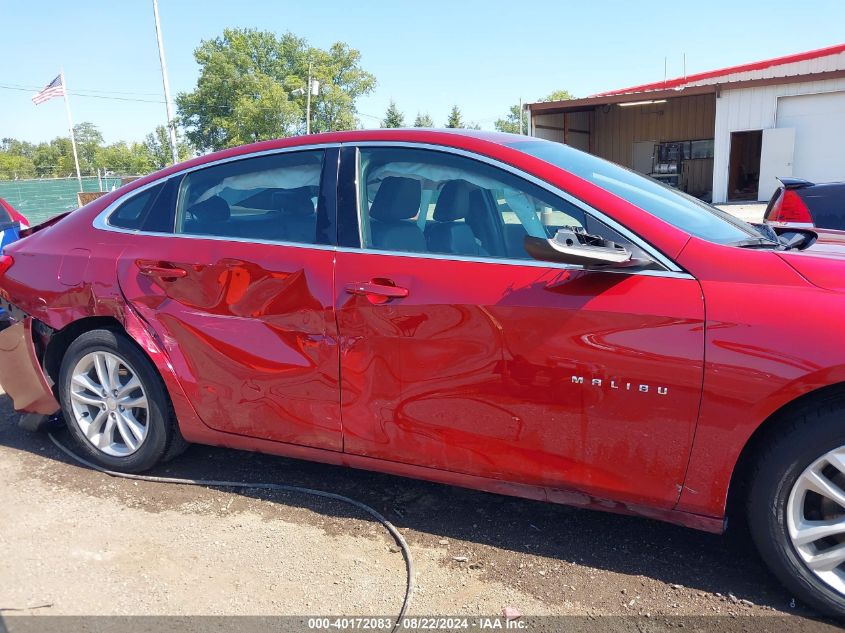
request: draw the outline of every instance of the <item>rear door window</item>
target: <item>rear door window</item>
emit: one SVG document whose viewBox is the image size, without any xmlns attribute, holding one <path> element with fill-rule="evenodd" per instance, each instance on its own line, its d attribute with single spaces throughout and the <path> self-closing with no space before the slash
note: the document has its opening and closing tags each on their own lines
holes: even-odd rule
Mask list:
<svg viewBox="0 0 845 633">
<path fill-rule="evenodd" d="M 108 218 L 108 225 L 129 230 L 157 233 L 172 233 L 173 229 L 176 198 L 178 192 L 180 177 L 174 176 L 139 192 L 122 203 Z"/>
<path fill-rule="evenodd" d="M 188 173 L 182 178 L 176 216 L 176 232 L 189 235 L 227 237 L 235 239 L 260 240 L 313 244 L 317 243 L 317 207 L 324 151 L 319 150 L 282 153 L 236 160 Z"/>
<path fill-rule="evenodd" d="M 164 184 L 162 183 L 148 188 L 133 196 L 124 202 L 109 216 L 108 223 L 115 227 L 133 230 L 140 230 L 147 213 L 151 208 L 160 191 L 164 188 Z"/>
</svg>

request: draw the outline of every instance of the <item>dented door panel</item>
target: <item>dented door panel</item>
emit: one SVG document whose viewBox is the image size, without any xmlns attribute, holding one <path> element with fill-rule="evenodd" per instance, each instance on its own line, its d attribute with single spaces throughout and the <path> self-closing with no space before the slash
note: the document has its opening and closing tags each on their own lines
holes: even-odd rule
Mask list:
<svg viewBox="0 0 845 633">
<path fill-rule="evenodd" d="M 128 301 L 160 337 L 187 394 L 202 421 L 211 428 L 232 433 L 335 450 L 342 450 L 338 391 L 339 385 L 336 329 L 332 301 L 333 252 L 327 249 L 201 239 L 143 236 L 121 254 L 118 271 L 121 288 Z"/>
<path fill-rule="evenodd" d="M 341 368 L 345 446 L 350 453 L 516 482 L 582 491 L 594 496 L 668 508 L 678 501 L 699 407 L 703 369 L 704 327 L 703 300 L 699 283 L 692 279 L 434 259 L 362 252 L 338 254 L 336 298 L 342 345 Z M 349 281 L 386 277 L 409 294 L 380 304 L 344 290 Z"/>
</svg>

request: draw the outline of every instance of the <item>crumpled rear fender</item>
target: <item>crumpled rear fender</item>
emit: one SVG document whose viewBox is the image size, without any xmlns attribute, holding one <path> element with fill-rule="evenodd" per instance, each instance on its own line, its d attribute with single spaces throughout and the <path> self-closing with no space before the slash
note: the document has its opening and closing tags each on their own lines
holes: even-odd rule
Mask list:
<svg viewBox="0 0 845 633">
<path fill-rule="evenodd" d="M 33 318 L 27 316 L 21 321 L 0 332 L 0 384 L 13 401 L 14 409 L 23 412 L 51 415 L 61 408 L 53 395 L 52 382 L 45 373 L 37 357 L 32 332 Z"/>
<path fill-rule="evenodd" d="M 178 423 L 179 429 L 185 439 L 189 441 L 205 441 L 211 430 L 202 422 L 184 391 L 177 376 L 176 371 L 167 354 L 146 322 L 128 305 L 123 314 L 123 326 L 129 336 L 143 349 L 155 366 L 164 383 L 170 397 Z"/>
<path fill-rule="evenodd" d="M 20 321 L 0 332 L 0 384 L 5 392 L 12 398 L 14 409 L 20 412 L 47 415 L 55 414 L 61 408 L 53 393 L 53 382 L 41 364 L 35 346 L 33 335 L 33 326 L 36 321 L 32 316 L 26 315 Z M 182 435 L 188 440 L 204 438 L 210 431 L 199 418 L 183 390 L 168 356 L 145 323 L 130 307 L 123 311 L 120 321 L 126 332 L 146 353 L 160 374 L 171 400 Z"/>
</svg>

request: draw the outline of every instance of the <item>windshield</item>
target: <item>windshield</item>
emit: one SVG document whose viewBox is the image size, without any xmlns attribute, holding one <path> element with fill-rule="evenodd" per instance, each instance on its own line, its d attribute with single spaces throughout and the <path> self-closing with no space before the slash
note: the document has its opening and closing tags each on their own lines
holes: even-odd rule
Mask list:
<svg viewBox="0 0 845 633">
<path fill-rule="evenodd" d="M 533 139 L 509 143 L 508 146 L 552 164 L 603 188 L 661 219 L 688 233 L 706 240 L 723 244 L 739 244 L 761 239 L 762 234 L 752 226 L 731 215 L 673 188 L 633 171 L 595 156 L 556 142 Z"/>
</svg>

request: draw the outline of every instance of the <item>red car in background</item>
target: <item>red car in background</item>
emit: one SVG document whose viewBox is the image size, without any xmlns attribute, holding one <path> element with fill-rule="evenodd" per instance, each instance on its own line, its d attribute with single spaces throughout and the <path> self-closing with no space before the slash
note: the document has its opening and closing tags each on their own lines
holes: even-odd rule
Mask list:
<svg viewBox="0 0 845 633">
<path fill-rule="evenodd" d="M 0 197 L 0 254 L 5 246 L 19 239 L 20 230 L 29 228 L 29 225 L 25 217 L 19 213 L 7 202 Z M 9 315 L 0 307 L 0 331 L 9 325 Z"/>
<path fill-rule="evenodd" d="M 0 381 L 19 411 L 62 414 L 85 456 L 110 469 L 137 473 L 173 457 L 192 441 L 388 472 L 507 494 L 652 517 L 714 532 L 723 531 L 729 501 L 747 521 L 763 558 L 796 595 L 828 613 L 845 615 L 845 339 L 841 322 L 845 300 L 845 238 L 816 230 L 757 228 L 650 179 L 564 145 L 521 136 L 476 132 L 382 130 L 335 133 L 260 143 L 198 158 L 131 183 L 46 226 L 36 227 L 0 256 L 0 297 L 17 322 L 0 335 Z"/>
<path fill-rule="evenodd" d="M 10 204 L 2 198 L 0 198 L 0 219 L 5 219 L 5 215 L 9 217 L 11 221 L 19 223 L 21 229 L 29 229 L 29 223 L 25 216 L 20 213 Z"/>
</svg>

